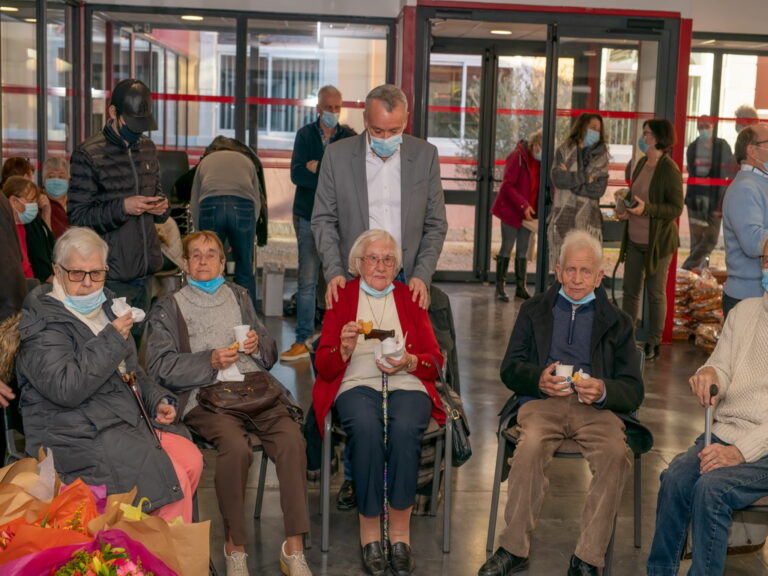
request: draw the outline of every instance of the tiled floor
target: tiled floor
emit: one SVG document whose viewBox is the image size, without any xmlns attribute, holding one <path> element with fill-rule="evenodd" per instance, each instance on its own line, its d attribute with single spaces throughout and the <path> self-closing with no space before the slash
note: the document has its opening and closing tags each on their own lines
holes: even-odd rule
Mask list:
<svg viewBox="0 0 768 576">
<path fill-rule="evenodd" d="M 496 445 L 497 412 L 509 394 L 498 379 L 498 370 L 520 301 L 503 304 L 494 300 L 492 287 L 473 284 L 443 284 L 443 288 L 451 297 L 458 337 L 463 398 L 470 417 L 474 455 L 465 466 L 455 471 L 451 554 L 441 553 L 442 512 L 436 518 L 418 517 L 412 519 L 412 542 L 417 563 L 416 575 L 472 576 L 484 561 Z M 620 576 L 645 575 L 645 563 L 655 523 L 655 502 L 659 474 L 675 454 L 687 447 L 703 428 L 703 412 L 689 394 L 686 378 L 705 358 L 703 353 L 683 342 L 663 347 L 661 358 L 646 365 L 646 399 L 639 416 L 655 434 L 655 448 L 642 459 L 642 549 L 633 548 L 632 481 L 628 481 L 618 519 L 613 575 Z M 551 467 L 551 484 L 534 537 L 529 575 L 564 575 L 579 531 L 579 518 L 590 475 L 585 462 L 580 460 L 556 460 Z M 339 512 L 332 506 L 330 552 L 320 553 L 319 486 L 310 486 L 310 507 L 314 547 L 306 553 L 315 576 L 343 576 L 360 574 L 357 515 L 353 512 Z M 283 531 L 274 467 L 269 467 L 262 519 L 254 522 L 248 546 L 251 575 L 274 576 L 280 574 L 278 560 Z M 214 494 L 212 468 L 215 464 L 215 453 L 206 453 L 207 466 L 199 492 L 202 519 L 212 519 L 211 547 L 215 563 L 223 576 L 223 532 Z M 277 365 L 272 372 L 296 394 L 304 407 L 310 404 L 312 380 L 308 362 L 291 365 Z M 753 554 L 729 558 L 725 574 L 737 576 L 768 575 L 768 553 L 764 550 Z M 267 324 L 283 350 L 293 342 L 293 319 L 268 318 Z M 252 515 L 258 467 L 256 463 L 250 473 L 247 515 Z M 499 521 L 503 523 L 502 511 L 507 485 L 503 485 Z M 332 498 L 340 480 L 335 477 Z M 684 563 L 680 573 L 684 574 L 688 563 Z"/>
</svg>

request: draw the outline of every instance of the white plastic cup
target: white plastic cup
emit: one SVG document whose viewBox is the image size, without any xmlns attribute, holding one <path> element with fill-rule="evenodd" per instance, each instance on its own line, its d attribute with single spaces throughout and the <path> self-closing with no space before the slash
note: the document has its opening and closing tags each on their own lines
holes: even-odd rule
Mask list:
<svg viewBox="0 0 768 576">
<path fill-rule="evenodd" d="M 235 338 L 239 345 L 238 351 L 244 351 L 245 341 L 247 339 L 247 335 L 250 330 L 250 325 L 239 325 L 234 327 L 234 334 Z"/>
<path fill-rule="evenodd" d="M 568 365 L 558 364 L 555 369 L 555 375 L 563 377 L 568 378 L 572 377 L 574 369 L 574 365 Z"/>
<path fill-rule="evenodd" d="M 234 275 L 235 271 L 235 262 L 233 261 L 227 261 L 226 264 L 226 271 L 227 275 Z"/>
</svg>

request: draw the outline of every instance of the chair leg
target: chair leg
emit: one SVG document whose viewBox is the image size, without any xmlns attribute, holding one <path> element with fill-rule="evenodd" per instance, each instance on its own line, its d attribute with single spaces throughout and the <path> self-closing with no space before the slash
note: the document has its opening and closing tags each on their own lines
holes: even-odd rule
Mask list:
<svg viewBox="0 0 768 576">
<path fill-rule="evenodd" d="M 254 518 L 259 519 L 261 515 L 266 479 L 267 466 L 269 461 L 266 452 L 262 451 L 262 457 L 260 465 L 256 504 L 254 511 Z"/>
<path fill-rule="evenodd" d="M 196 490 L 193 495 L 192 506 L 192 522 L 195 523 L 199 522 L 199 515 L 198 496 Z"/>
<path fill-rule="evenodd" d="M 634 484 L 633 488 L 634 494 L 634 544 L 635 548 L 641 548 L 642 536 L 642 532 L 641 516 L 642 510 L 641 506 L 642 492 L 642 479 L 641 456 L 640 454 L 634 454 Z"/>
<path fill-rule="evenodd" d="M 448 439 L 452 439 L 452 434 L 453 422 L 451 418 L 446 418 L 444 450 L 445 450 L 444 461 L 444 497 L 443 542 L 443 553 L 449 553 L 451 548 L 451 510 L 452 488 L 452 475 L 453 471 L 452 458 L 452 442 Z"/>
<path fill-rule="evenodd" d="M 440 482 L 441 478 L 441 468 L 442 460 L 443 440 L 442 436 L 436 439 L 435 452 L 435 457 L 433 469 L 433 475 L 431 496 L 429 512 L 429 516 L 436 516 L 438 503 Z"/>
<path fill-rule="evenodd" d="M 209 572 L 210 576 L 219 576 L 212 558 L 209 561 Z"/>
<path fill-rule="evenodd" d="M 307 551 L 312 548 L 311 532 L 311 523 L 309 523 L 307 532 L 304 535 L 304 547 Z M 308 490 L 305 495 L 306 503 L 306 508 L 309 515 L 309 495 Z"/>
<path fill-rule="evenodd" d="M 497 521 L 498 505 L 500 497 L 501 479 L 504 457 L 506 446 L 506 441 L 500 432 L 498 438 L 497 456 L 492 491 L 492 495 L 486 547 L 487 553 L 492 554 L 495 537 L 495 530 Z"/>
<path fill-rule="evenodd" d="M 327 552 L 329 548 L 330 497 L 330 476 L 332 437 L 331 422 L 331 416 L 330 412 L 326 416 L 324 426 L 321 471 L 320 503 L 321 511 L 321 552 Z"/>
<path fill-rule="evenodd" d="M 603 572 L 603 576 L 610 576 L 611 573 L 613 556 L 616 530 L 617 518 L 618 517 L 614 517 L 613 526 L 611 536 L 605 558 L 605 566 Z"/>
</svg>

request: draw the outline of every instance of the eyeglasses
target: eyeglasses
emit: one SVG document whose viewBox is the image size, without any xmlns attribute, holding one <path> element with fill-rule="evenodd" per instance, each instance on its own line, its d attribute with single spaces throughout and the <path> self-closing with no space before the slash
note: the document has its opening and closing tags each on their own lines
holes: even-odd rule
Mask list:
<svg viewBox="0 0 768 576">
<path fill-rule="evenodd" d="M 751 143 L 752 145 L 757 146 L 768 143 L 768 140 L 763 140 L 761 141 L 755 141 Z"/>
<path fill-rule="evenodd" d="M 95 283 L 105 282 L 107 269 L 86 271 L 80 270 L 69 270 L 62 266 L 59 267 L 66 272 L 69 280 L 72 282 L 83 282 L 87 274 L 89 276 L 91 281 Z"/>
<path fill-rule="evenodd" d="M 394 256 L 388 255 L 383 257 L 375 255 L 370 255 L 359 258 L 364 262 L 373 267 L 377 267 L 379 263 L 383 263 L 386 268 L 391 268 L 395 265 L 396 259 Z"/>
</svg>

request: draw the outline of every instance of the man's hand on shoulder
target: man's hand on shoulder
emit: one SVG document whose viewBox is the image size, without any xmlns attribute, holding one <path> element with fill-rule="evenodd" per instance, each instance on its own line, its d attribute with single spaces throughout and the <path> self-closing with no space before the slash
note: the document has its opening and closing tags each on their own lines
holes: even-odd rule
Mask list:
<svg viewBox="0 0 768 576">
<path fill-rule="evenodd" d="M 429 291 L 425 283 L 421 279 L 413 277 L 415 278 L 411 278 L 408 285 L 413 294 L 412 299 L 414 302 L 418 302 L 419 307 L 423 309 L 427 309 L 429 305 Z"/>
<path fill-rule="evenodd" d="M 566 378 L 562 376 L 556 376 L 554 372 L 558 362 L 555 362 L 545 368 L 540 377 L 539 384 L 540 391 L 547 396 L 554 397 L 572 395 L 573 391 L 570 384 L 566 383 Z"/>
<path fill-rule="evenodd" d="M 699 453 L 700 465 L 700 473 L 703 474 L 719 468 L 738 465 L 744 463 L 745 459 L 739 449 L 735 446 L 728 446 L 718 443 L 714 443 L 706 447 Z"/>
<path fill-rule="evenodd" d="M 699 400 L 702 407 L 706 407 L 710 405 L 714 405 L 718 396 L 710 396 L 710 389 L 712 384 L 719 385 L 718 377 L 715 369 L 711 366 L 705 366 L 697 371 L 689 380 L 689 385 L 693 393 Z"/>
<path fill-rule="evenodd" d="M 338 302 L 338 288 L 344 288 L 346 284 L 346 280 L 344 276 L 335 276 L 328 282 L 325 296 L 326 308 L 332 310 L 334 302 Z"/>
</svg>

